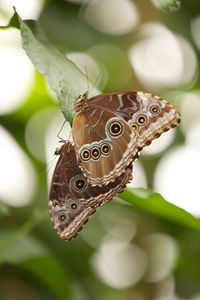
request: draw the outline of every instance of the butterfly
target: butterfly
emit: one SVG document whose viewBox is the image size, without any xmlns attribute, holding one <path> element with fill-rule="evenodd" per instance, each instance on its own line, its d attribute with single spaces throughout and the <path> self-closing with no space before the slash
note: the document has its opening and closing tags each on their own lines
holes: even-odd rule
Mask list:
<svg viewBox="0 0 200 300">
<path fill-rule="evenodd" d="M 123 174 L 116 178 L 115 182 L 110 182 L 107 186 L 97 187 L 92 186 L 82 172 L 78 165 L 74 147 L 70 141 L 66 141 L 61 147 L 60 149 L 56 150 L 55 154 L 59 156 L 53 175 L 50 189 L 49 202 L 49 209 L 51 220 L 56 231 L 60 237 L 65 240 L 69 240 L 73 238 L 77 235 L 89 218 L 96 210 L 97 207 L 110 200 L 124 189 L 126 185 L 132 178 L 132 167 L 128 166 Z"/>
<path fill-rule="evenodd" d="M 176 126 L 180 121 L 180 115 L 172 105 L 160 97 L 148 93 L 131 91 L 125 92 L 116 92 L 99 95 L 88 99 L 88 93 L 81 95 L 75 103 L 74 108 L 76 114 L 73 120 L 72 127 L 72 133 L 76 155 L 80 167 L 85 175 L 88 179 L 91 185 L 98 186 L 107 185 L 115 181 L 138 156 L 141 150 L 164 132 Z"/>
</svg>

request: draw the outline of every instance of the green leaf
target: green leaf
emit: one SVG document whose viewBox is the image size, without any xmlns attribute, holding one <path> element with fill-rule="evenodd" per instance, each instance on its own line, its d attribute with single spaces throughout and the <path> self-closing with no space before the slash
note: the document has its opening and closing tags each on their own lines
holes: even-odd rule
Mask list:
<svg viewBox="0 0 200 300">
<path fill-rule="evenodd" d="M 99 94 L 99 91 L 95 89 L 85 76 L 76 66 L 73 62 L 66 58 L 64 54 L 62 53 L 51 44 L 47 41 L 41 35 L 41 30 L 36 22 L 32 21 L 23 21 L 20 19 L 21 36 L 22 40 L 22 45 L 27 54 L 34 65 L 39 72 L 40 73 L 45 76 L 46 79 L 52 89 L 55 93 L 60 103 L 61 109 L 67 121 L 71 121 L 74 115 L 73 111 L 73 107 L 75 99 L 80 95 L 84 93 L 89 89 L 89 96 L 93 96 Z"/>
<path fill-rule="evenodd" d="M 153 192 L 149 190 L 141 189 L 126 189 L 121 195 L 120 193 L 120 198 L 132 204 L 137 207 L 162 218 L 187 227 L 193 229 L 200 231 L 200 220 L 195 217 L 183 209 L 174 205 L 166 200 L 158 193 Z"/>
<path fill-rule="evenodd" d="M 4 216 L 8 216 L 10 214 L 10 210 L 8 206 L 2 202 L 0 200 L 0 217 Z"/>
<path fill-rule="evenodd" d="M 19 29 L 20 29 L 20 25 L 18 16 L 16 12 L 15 7 L 13 7 L 14 11 L 14 13 L 11 19 L 10 20 L 8 25 L 4 26 L 0 26 L 0 29 L 8 29 L 12 27 Z"/>
<path fill-rule="evenodd" d="M 44 256 L 46 257 L 39 257 L 28 261 L 23 264 L 22 267 L 27 270 L 35 274 L 37 277 L 39 279 L 48 286 L 48 287 L 59 299 L 64 300 L 68 299 L 69 289 L 69 279 L 66 272 L 60 263 L 60 262 L 53 257 L 49 256 Z"/>
<path fill-rule="evenodd" d="M 18 264 L 23 262 L 28 259 L 49 254 L 49 252 L 44 245 L 33 237 L 29 235 L 30 236 L 23 236 L 18 239 L 13 243 L 11 247 L 7 247 L 3 249 L 1 249 L 0 254 L 0 263 L 5 262 L 14 264 Z M 0 237 L 1 243 L 6 240 L 9 236 L 14 236 L 17 232 L 16 228 L 8 231 L 1 231 L 0 233 Z"/>
<path fill-rule="evenodd" d="M 159 9 L 165 12 L 173 12 L 177 10 L 181 7 L 181 0 L 151 0 L 154 5 Z"/>
<path fill-rule="evenodd" d="M 28 234 L 33 228 L 41 223 L 48 217 L 48 213 L 46 211 L 44 212 L 40 212 L 39 210 L 35 210 L 27 221 L 23 224 L 17 229 L 13 230 L 10 231 L 5 234 L 4 235 L 2 231 L 2 237 L 0 237 L 0 261 L 1 263 L 4 258 L 4 253 L 10 248 L 12 248 Z"/>
</svg>

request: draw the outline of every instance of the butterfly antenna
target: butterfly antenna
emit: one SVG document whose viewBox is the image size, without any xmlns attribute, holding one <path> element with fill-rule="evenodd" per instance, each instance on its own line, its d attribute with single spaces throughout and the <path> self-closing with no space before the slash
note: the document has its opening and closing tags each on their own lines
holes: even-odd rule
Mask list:
<svg viewBox="0 0 200 300">
<path fill-rule="evenodd" d="M 56 158 L 56 154 L 54 157 L 54 158 L 43 167 L 37 170 L 37 172 L 42 172 L 46 170 L 47 170 L 47 174 L 48 174 L 50 169 L 51 169 L 52 165 Z"/>
<path fill-rule="evenodd" d="M 54 157 L 47 165 L 47 174 L 49 174 L 49 172 L 52 166 L 54 161 L 55 161 L 56 157 L 55 153 L 54 156 Z"/>
<path fill-rule="evenodd" d="M 59 138 L 61 142 L 65 142 L 65 141 L 60 135 L 61 131 L 63 130 L 64 126 L 67 121 L 68 120 L 65 120 L 62 125 L 62 126 L 57 135 L 57 138 Z"/>
<path fill-rule="evenodd" d="M 102 75 L 102 74 L 100 71 L 96 78 L 93 84 L 92 83 L 91 94 L 98 81 Z"/>
<path fill-rule="evenodd" d="M 70 141 L 72 137 L 72 130 L 70 130 L 68 140 Z"/>
<path fill-rule="evenodd" d="M 88 71 L 86 66 L 84 66 L 85 69 L 85 73 L 87 81 L 87 91 L 89 94 L 89 76 Z"/>
<path fill-rule="evenodd" d="M 70 104 L 70 103 L 69 98 L 70 97 L 75 99 L 74 102 L 76 102 L 77 96 L 77 94 L 75 94 L 71 93 L 71 92 L 70 88 L 66 94 L 64 93 L 63 92 L 62 96 L 67 98 L 66 102 Z M 70 108 L 68 109 L 65 108 L 64 110 L 61 105 L 61 111 L 64 113 L 72 113 L 74 111 L 74 107 L 73 106 L 71 107 L 71 105 L 69 105 Z"/>
</svg>

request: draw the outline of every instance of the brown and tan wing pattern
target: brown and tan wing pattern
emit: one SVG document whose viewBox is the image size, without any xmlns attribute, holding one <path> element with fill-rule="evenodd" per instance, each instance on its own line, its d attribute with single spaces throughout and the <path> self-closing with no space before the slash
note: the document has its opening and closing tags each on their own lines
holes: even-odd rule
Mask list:
<svg viewBox="0 0 200 300">
<path fill-rule="evenodd" d="M 101 187 L 92 187 L 85 176 L 84 176 L 77 163 L 75 151 L 73 146 L 70 142 L 66 142 L 56 153 L 60 156 L 53 175 L 51 184 L 49 200 L 49 211 L 54 228 L 60 237 L 65 240 L 69 240 L 73 238 L 77 235 L 89 218 L 95 211 L 97 207 L 113 198 L 117 194 L 123 190 L 128 182 L 132 179 L 132 168 L 128 167 L 123 175 L 117 178 L 115 182 L 112 182 L 105 186 Z"/>
<path fill-rule="evenodd" d="M 108 110 L 96 107 L 88 106 L 87 108 L 78 112 L 73 120 L 72 133 L 75 148 L 79 164 L 86 177 L 87 177 L 92 185 L 106 185 L 113 181 L 125 171 L 127 167 L 133 160 L 138 151 L 137 146 L 137 134 L 125 120 L 119 116 Z"/>
<path fill-rule="evenodd" d="M 120 116 L 130 124 L 135 131 L 138 137 L 137 145 L 140 150 L 145 146 L 150 144 L 154 139 L 159 137 L 163 132 L 167 131 L 171 128 L 176 127 L 180 121 L 180 116 L 174 107 L 170 103 L 158 96 L 153 95 L 148 93 L 140 92 L 129 91 L 127 92 L 117 92 L 100 95 L 89 99 L 88 102 L 91 107 L 96 107 L 104 109 L 107 109 Z"/>
</svg>

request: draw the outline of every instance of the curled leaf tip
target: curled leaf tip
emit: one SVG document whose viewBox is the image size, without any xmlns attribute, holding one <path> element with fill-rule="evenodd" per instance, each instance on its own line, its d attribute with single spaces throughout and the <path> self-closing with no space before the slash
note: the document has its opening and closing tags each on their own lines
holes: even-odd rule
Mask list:
<svg viewBox="0 0 200 300">
<path fill-rule="evenodd" d="M 0 26 L 0 29 L 4 30 L 7 29 L 13 28 L 20 29 L 20 18 L 18 14 L 17 13 L 15 6 L 13 6 L 14 13 L 9 22 L 8 25 Z"/>
</svg>

